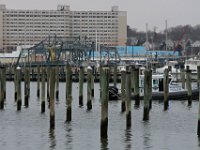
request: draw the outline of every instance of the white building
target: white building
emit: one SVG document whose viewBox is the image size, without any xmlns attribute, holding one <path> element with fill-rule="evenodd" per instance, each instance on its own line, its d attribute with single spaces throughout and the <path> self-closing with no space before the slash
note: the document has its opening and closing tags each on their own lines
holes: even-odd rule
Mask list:
<svg viewBox="0 0 200 150">
<path fill-rule="evenodd" d="M 127 16 L 126 11 L 119 11 L 117 6 L 113 6 L 111 11 L 71 11 L 69 6 L 65 5 L 58 5 L 56 10 L 22 10 L 6 9 L 6 5 L 0 5 L 0 49 L 4 49 L 4 51 L 7 51 L 15 49 L 17 45 L 33 45 L 39 42 L 50 35 L 56 35 L 60 37 L 79 36 L 85 37 L 86 36 L 92 40 L 104 45 L 108 46 L 125 45 L 127 36 L 127 30 L 126 32 L 127 22 Z"/>
</svg>

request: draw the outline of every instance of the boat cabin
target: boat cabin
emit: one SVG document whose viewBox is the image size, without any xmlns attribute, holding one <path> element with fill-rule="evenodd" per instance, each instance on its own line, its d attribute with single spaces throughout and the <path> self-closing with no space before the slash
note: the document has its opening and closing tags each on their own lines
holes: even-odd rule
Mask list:
<svg viewBox="0 0 200 150">
<path fill-rule="evenodd" d="M 164 90 L 163 87 L 164 74 L 154 74 L 156 75 L 152 75 L 152 92 L 160 92 Z M 144 75 L 140 75 L 139 77 L 139 81 L 140 95 L 144 95 Z M 170 76 L 169 74 L 169 83 L 171 82 L 172 78 L 171 74 Z"/>
</svg>

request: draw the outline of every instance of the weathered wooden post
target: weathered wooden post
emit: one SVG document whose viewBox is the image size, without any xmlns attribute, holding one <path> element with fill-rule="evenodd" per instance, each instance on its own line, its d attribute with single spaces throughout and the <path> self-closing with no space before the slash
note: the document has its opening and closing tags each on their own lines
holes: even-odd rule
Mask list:
<svg viewBox="0 0 200 150">
<path fill-rule="evenodd" d="M 31 72 L 31 77 L 32 81 L 35 81 L 35 73 L 34 68 L 35 67 L 31 68 L 32 74 Z"/>
<path fill-rule="evenodd" d="M 56 69 L 56 100 L 59 100 L 59 66 L 57 66 Z"/>
<path fill-rule="evenodd" d="M 114 82 L 113 80 L 114 84 L 114 87 L 117 87 L 118 74 L 117 69 L 117 64 L 115 64 L 114 67 L 114 76 L 113 74 L 114 78 Z"/>
<path fill-rule="evenodd" d="M 197 84 L 199 90 L 200 88 L 199 89 L 200 86 L 200 66 L 197 66 Z"/>
<path fill-rule="evenodd" d="M 14 99 L 16 103 L 17 100 L 17 71 L 15 67 L 13 68 L 14 74 Z"/>
<path fill-rule="evenodd" d="M 172 71 L 172 66 L 168 66 L 168 73 L 171 73 Z"/>
<path fill-rule="evenodd" d="M 189 66 L 186 66 L 186 83 L 188 94 L 188 105 L 191 105 L 192 101 L 192 93 L 191 80 L 191 69 L 190 71 Z"/>
<path fill-rule="evenodd" d="M 38 64 L 37 69 L 37 96 L 39 99 L 40 95 L 40 66 Z"/>
<path fill-rule="evenodd" d="M 126 97 L 126 127 L 129 128 L 131 127 L 131 74 L 128 68 L 127 67 L 126 78 L 126 83 L 125 87 L 126 93 L 125 91 L 126 95 L 125 93 Z"/>
<path fill-rule="evenodd" d="M 100 63 L 99 70 L 99 82 L 101 88 L 102 77 L 101 75 L 102 73 L 102 65 Z M 100 98 L 101 100 L 102 93 L 100 89 Z"/>
<path fill-rule="evenodd" d="M 28 81 L 29 83 L 29 72 L 28 68 L 25 68 L 24 73 L 24 106 L 27 107 L 29 106 L 29 88 L 28 83 L 29 85 Z"/>
<path fill-rule="evenodd" d="M 3 67 L 1 67 L 0 70 L 0 109 L 4 109 L 4 101 L 3 88 L 3 79 L 2 81 L 3 77 Z"/>
<path fill-rule="evenodd" d="M 144 121 L 149 120 L 149 108 L 150 110 L 149 104 L 150 104 L 149 102 L 151 98 L 151 93 L 149 92 L 153 91 L 149 89 L 152 89 L 151 82 L 152 84 L 152 73 L 150 69 L 145 69 L 144 74 L 144 108 L 143 119 Z"/>
<path fill-rule="evenodd" d="M 72 120 L 72 69 L 70 65 L 68 64 L 67 63 L 66 76 L 66 109 L 67 107 L 66 114 L 66 121 L 68 122 Z"/>
<path fill-rule="evenodd" d="M 50 96 L 49 90 L 50 88 L 50 66 L 48 66 L 47 69 L 47 80 L 46 78 L 47 82 L 47 99 L 49 102 Z"/>
<path fill-rule="evenodd" d="M 30 74 L 30 68 L 29 66 L 27 70 L 28 74 L 28 86 L 27 84 L 28 91 L 28 95 L 30 98 L 30 77 L 31 79 Z"/>
<path fill-rule="evenodd" d="M 131 80 L 133 80 L 132 83 L 133 81 L 132 85 L 133 85 L 132 89 L 133 87 L 132 91 L 133 89 L 133 95 L 135 99 L 135 106 L 138 107 L 139 107 L 140 103 L 139 87 L 139 68 L 135 66 L 133 66 L 132 71 L 133 74 Z"/>
<path fill-rule="evenodd" d="M 16 80 L 17 86 L 16 84 L 17 92 L 17 109 L 18 111 L 21 110 L 22 101 L 21 100 L 21 68 L 19 66 L 16 68 L 16 72 L 17 74 L 16 78 L 17 82 Z"/>
<path fill-rule="evenodd" d="M 125 102 L 126 96 L 125 92 L 126 78 L 126 69 L 124 68 L 122 68 L 121 73 L 121 100 L 122 98 L 121 103 L 121 112 L 125 112 L 126 108 Z"/>
<path fill-rule="evenodd" d="M 2 73 L 2 77 L 1 81 L 2 79 L 2 85 L 3 83 L 2 88 L 3 92 L 1 93 L 4 95 L 2 95 L 4 102 L 6 99 L 6 66 L 3 66 L 2 71 L 3 71 Z"/>
<path fill-rule="evenodd" d="M 42 70 L 41 83 L 42 81 L 41 86 L 41 113 L 44 113 L 45 111 L 45 69 L 43 66 Z"/>
<path fill-rule="evenodd" d="M 151 82 L 149 82 L 149 87 L 151 87 L 151 88 L 148 89 L 149 97 L 149 109 L 153 108 L 152 107 L 152 74 L 151 66 L 152 65 L 148 64 L 148 69 L 149 69 L 151 73 L 149 74 L 151 74 L 150 77 Z"/>
<path fill-rule="evenodd" d="M 91 76 L 91 97 L 94 97 L 94 70 L 95 66 L 92 67 Z"/>
<path fill-rule="evenodd" d="M 14 79 L 12 75 L 13 75 L 12 67 L 10 65 L 8 68 L 9 77 L 8 75 L 8 79 L 10 82 L 13 78 Z"/>
<path fill-rule="evenodd" d="M 185 72 L 184 65 L 180 66 L 180 72 L 181 78 L 182 88 L 185 89 Z"/>
<path fill-rule="evenodd" d="M 53 129 L 55 128 L 55 105 L 54 107 L 55 99 L 54 101 L 55 95 L 55 69 L 53 66 L 50 71 L 50 128 Z"/>
<path fill-rule="evenodd" d="M 87 72 L 87 110 L 91 110 L 92 108 L 92 98 L 91 93 L 92 95 L 91 89 L 92 77 L 91 73 L 92 75 L 92 68 L 89 66 L 88 65 Z"/>
<path fill-rule="evenodd" d="M 101 102 L 101 123 L 100 134 L 101 138 L 107 138 L 108 134 L 107 136 L 108 124 L 108 88 L 109 80 L 108 82 L 109 78 L 109 68 L 107 67 L 103 67 L 102 74 L 101 73 L 102 77 L 101 88 L 102 93 Z"/>
<path fill-rule="evenodd" d="M 84 67 L 82 66 L 80 66 L 79 77 L 79 106 L 83 106 L 83 90 L 84 76 Z"/>
<path fill-rule="evenodd" d="M 179 78 L 178 73 L 178 67 L 176 65 L 176 73 L 175 78 L 176 76 L 176 82 L 178 82 L 178 76 Z"/>
<path fill-rule="evenodd" d="M 164 88 L 163 86 L 164 92 L 164 110 L 167 110 L 169 105 L 169 101 L 168 97 L 169 93 L 168 95 L 169 91 L 169 82 L 168 84 L 169 80 L 168 73 L 168 69 L 165 69 L 164 72 L 164 80 L 163 81 L 164 85 L 163 83 Z"/>
<path fill-rule="evenodd" d="M 199 91 L 199 106 L 198 110 L 199 108 L 198 113 L 198 121 L 197 130 L 197 134 L 200 138 L 200 90 Z M 198 82 L 199 82 L 200 70 L 200 66 L 197 66 L 197 69 L 198 73 L 197 71 L 198 77 Z M 200 84 L 198 83 L 198 88 L 200 89 L 200 86 L 199 88 Z"/>
<path fill-rule="evenodd" d="M 135 94 L 134 93 L 134 78 L 133 71 L 135 67 L 136 66 L 132 65 L 130 66 L 131 80 L 131 95 Z"/>
</svg>

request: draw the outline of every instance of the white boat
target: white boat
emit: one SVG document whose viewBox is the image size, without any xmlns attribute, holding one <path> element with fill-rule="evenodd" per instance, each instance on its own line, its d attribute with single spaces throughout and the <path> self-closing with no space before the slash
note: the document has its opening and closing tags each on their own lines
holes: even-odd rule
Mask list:
<svg viewBox="0 0 200 150">
<path fill-rule="evenodd" d="M 181 83 L 177 83 L 175 79 L 172 75 L 169 75 L 169 95 L 168 95 L 170 100 L 187 100 L 188 98 L 188 94 L 187 89 L 183 89 Z M 163 100 L 164 98 L 163 84 L 164 76 L 163 74 L 158 74 L 156 75 L 152 75 L 152 99 L 155 100 Z M 144 93 L 144 75 L 142 75 L 141 74 L 139 83 L 140 87 L 140 99 L 143 99 Z M 191 94 L 192 99 L 198 99 L 199 97 L 199 92 L 198 88 L 194 86 L 193 88 L 192 86 L 192 96 Z"/>
<path fill-rule="evenodd" d="M 152 77 L 152 92 L 163 92 L 163 86 L 164 74 L 153 74 Z M 170 74 L 169 75 L 169 92 L 185 91 L 184 90 L 184 88 L 183 90 L 181 84 L 174 82 L 176 81 L 174 77 Z M 140 95 L 143 96 L 144 94 L 144 75 L 140 75 L 139 78 L 139 79 Z"/>
<path fill-rule="evenodd" d="M 156 69 L 156 73 L 163 73 L 166 68 L 167 70 L 168 66 L 171 66 L 171 73 L 173 74 L 181 72 L 179 71 L 181 70 L 177 68 L 176 70 L 176 65 L 178 65 L 178 62 L 176 61 L 167 61 L 166 65 L 160 68 L 158 68 Z"/>
<path fill-rule="evenodd" d="M 196 58 L 191 58 L 185 61 L 185 69 L 187 65 L 188 66 L 189 66 L 190 69 L 193 74 L 196 74 L 197 72 L 197 66 L 200 66 L 200 60 Z"/>
</svg>

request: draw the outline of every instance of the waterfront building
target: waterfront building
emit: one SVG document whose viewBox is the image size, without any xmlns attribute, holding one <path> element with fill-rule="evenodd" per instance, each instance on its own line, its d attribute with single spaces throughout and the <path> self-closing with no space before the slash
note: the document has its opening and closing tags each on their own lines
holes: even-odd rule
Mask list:
<svg viewBox="0 0 200 150">
<path fill-rule="evenodd" d="M 6 5 L 0 4 L 0 50 L 9 51 L 13 50 L 19 45 L 33 45 L 41 41 L 45 38 L 49 36 L 56 35 L 59 37 L 86 37 L 102 45 L 109 46 L 125 45 L 127 38 L 127 15 L 126 11 L 120 11 L 116 5 L 112 7 L 111 11 L 71 11 L 70 6 L 66 5 L 58 5 L 56 10 L 23 10 L 7 9 Z"/>
</svg>

